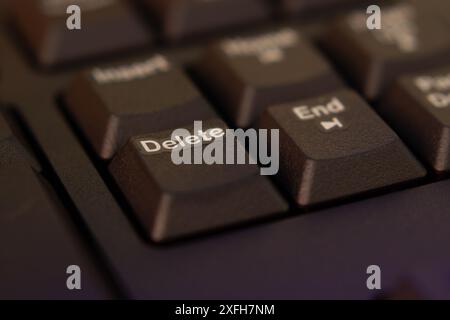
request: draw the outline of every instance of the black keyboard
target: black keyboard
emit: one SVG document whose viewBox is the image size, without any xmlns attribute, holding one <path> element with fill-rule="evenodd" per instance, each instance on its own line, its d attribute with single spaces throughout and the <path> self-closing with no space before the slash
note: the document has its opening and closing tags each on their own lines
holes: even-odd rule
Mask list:
<svg viewBox="0 0 450 320">
<path fill-rule="evenodd" d="M 362 1 L 348 0 L 73 0 L 2 0 L 0 8 L 0 299 L 82 299 L 340 299 L 405 298 L 450 299 L 450 259 L 448 247 L 450 234 L 450 2 L 445 0 Z M 203 121 L 203 147 L 229 129 L 255 129 L 279 132 L 279 170 L 274 176 L 260 175 L 265 163 L 175 165 L 169 151 L 200 138 L 194 135 L 178 141 L 171 136 L 174 129 L 195 130 L 195 121 Z M 367 6 L 374 2 L 382 8 L 382 29 L 371 30 L 366 26 Z M 68 30 L 66 8 L 75 3 L 81 8 L 81 30 Z M 80 267 L 82 290 L 67 287 L 68 266 Z M 368 268 L 374 265 L 381 269 L 382 288 L 367 287 Z M 241 151 L 248 156 L 251 151 L 244 143 Z"/>
</svg>

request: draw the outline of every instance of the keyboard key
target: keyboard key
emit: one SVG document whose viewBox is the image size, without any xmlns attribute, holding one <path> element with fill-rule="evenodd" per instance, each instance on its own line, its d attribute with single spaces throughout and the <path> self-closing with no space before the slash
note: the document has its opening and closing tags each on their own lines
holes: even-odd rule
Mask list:
<svg viewBox="0 0 450 320">
<path fill-rule="evenodd" d="M 117 51 L 146 45 L 151 42 L 151 36 L 146 28 L 131 11 L 123 1 L 117 0 L 38 0 L 34 1 L 24 0 L 16 0 L 14 3 L 16 24 L 31 48 L 38 63 L 47 67 Z M 66 12 L 69 5 L 79 5 L 81 12 L 81 30 L 69 30 L 66 21 L 69 16 Z"/>
<path fill-rule="evenodd" d="M 131 136 L 159 131 L 191 123 L 195 120 L 203 120 L 215 117 L 215 113 L 182 71 L 178 69 L 163 56 L 158 54 L 145 59 L 104 67 L 100 67 L 83 71 L 76 76 L 67 94 L 67 106 L 70 112 L 99 156 L 105 159 L 111 158 L 119 146 L 123 145 Z"/>
<path fill-rule="evenodd" d="M 228 27 L 231 27 L 257 21 L 266 18 L 269 14 L 269 8 L 266 0 L 144 0 L 156 16 L 166 40 L 175 41 L 185 37 Z"/>
<path fill-rule="evenodd" d="M 436 171 L 446 171 L 450 170 L 450 144 L 449 140 L 450 134 L 450 67 L 446 67 L 429 72 L 416 75 L 405 76 L 392 87 L 384 98 L 378 111 L 387 119 L 409 145 Z"/>
<path fill-rule="evenodd" d="M 312 205 L 407 181 L 424 176 L 426 172 L 405 147 L 397 136 L 372 110 L 359 96 L 352 92 L 346 90 L 332 93 L 316 98 L 295 103 L 271 107 L 263 114 L 260 127 L 270 129 L 280 129 L 280 171 L 277 177 L 285 188 L 301 206 Z"/>
<path fill-rule="evenodd" d="M 172 130 L 160 133 L 135 137 L 120 150 L 110 165 L 110 170 L 148 235 L 154 242 L 162 242 L 203 232 L 216 230 L 223 227 L 251 221 L 281 213 L 287 209 L 287 205 L 274 189 L 266 177 L 261 176 L 257 165 L 247 164 L 243 165 L 221 164 L 183 164 L 177 165 L 172 162 L 170 150 L 177 144 L 177 140 L 171 140 Z M 200 139 L 204 142 L 222 138 L 226 125 L 221 120 L 211 120 L 203 123 L 203 131 L 207 136 Z M 187 127 L 192 134 L 193 127 Z M 193 136 L 200 137 L 196 132 Z M 181 140 L 186 143 L 188 138 Z"/>
<path fill-rule="evenodd" d="M 332 25 L 324 39 L 324 46 L 328 48 L 330 55 L 340 64 L 357 87 L 370 99 L 375 99 L 399 76 L 405 73 L 418 72 L 450 61 L 450 39 L 448 35 L 449 27 L 440 19 L 429 10 L 422 10 L 410 3 L 399 3 L 394 5 L 382 7 L 382 28 L 378 30 L 369 30 L 366 25 L 367 15 L 364 11 L 355 11 Z"/>
<path fill-rule="evenodd" d="M 286 28 L 271 32 L 259 34 L 253 36 L 225 39 L 209 48 L 197 66 L 197 70 L 200 77 L 215 98 L 216 102 L 236 126 L 241 127 L 251 126 L 265 108 L 270 105 L 286 102 L 323 93 L 337 88 L 342 84 L 328 63 L 296 30 Z"/>
</svg>

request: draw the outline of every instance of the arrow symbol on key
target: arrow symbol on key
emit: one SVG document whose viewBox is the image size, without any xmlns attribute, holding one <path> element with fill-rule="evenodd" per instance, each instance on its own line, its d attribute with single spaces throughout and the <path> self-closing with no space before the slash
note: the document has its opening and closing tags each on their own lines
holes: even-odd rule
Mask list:
<svg viewBox="0 0 450 320">
<path fill-rule="evenodd" d="M 342 128 L 344 127 L 342 123 L 339 119 L 335 117 L 334 119 L 333 117 L 331 121 L 323 121 L 320 123 L 323 128 L 327 131 L 329 131 L 335 128 Z"/>
</svg>

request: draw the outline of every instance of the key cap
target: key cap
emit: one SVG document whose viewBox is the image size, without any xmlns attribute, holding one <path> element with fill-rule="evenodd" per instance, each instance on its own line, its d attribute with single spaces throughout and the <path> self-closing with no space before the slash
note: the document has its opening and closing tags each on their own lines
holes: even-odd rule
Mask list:
<svg viewBox="0 0 450 320">
<path fill-rule="evenodd" d="M 0 141 L 2 141 L 11 137 L 12 135 L 11 131 L 4 118 L 2 114 L 0 112 Z"/>
<path fill-rule="evenodd" d="M 236 126 L 245 127 L 251 126 L 266 106 L 316 95 L 338 88 L 342 84 L 328 63 L 298 32 L 290 28 L 286 28 L 246 37 L 225 39 L 209 48 L 196 68 L 200 78 L 204 80 L 205 87 L 209 88 L 217 103 Z"/>
<path fill-rule="evenodd" d="M 424 176 L 426 172 L 406 148 L 395 133 L 385 124 L 357 94 L 347 90 L 342 90 L 315 98 L 295 103 L 271 107 L 263 114 L 260 126 L 263 128 L 280 130 L 280 170 L 277 178 L 300 206 L 312 205 L 404 182 Z"/>
<path fill-rule="evenodd" d="M 379 111 L 392 125 L 406 142 L 435 170 L 440 172 L 450 170 L 450 67 L 447 67 L 416 75 L 405 76 L 389 90 L 379 107 Z"/>
<path fill-rule="evenodd" d="M 376 99 L 399 76 L 405 73 L 418 72 L 449 62 L 450 52 L 450 40 L 448 36 L 449 28 L 437 15 L 433 15 L 429 10 L 423 10 L 409 3 L 400 3 L 390 6 L 382 6 L 382 28 L 378 30 L 369 30 L 367 26 L 367 14 L 363 11 L 355 11 L 332 25 L 329 30 L 328 35 L 324 37 L 324 45 L 337 63 L 341 65 L 355 85 L 370 99 Z"/>
<path fill-rule="evenodd" d="M 0 299 L 82 299 L 107 299 L 113 297 L 113 292 L 102 275 L 89 252 L 82 241 L 79 231 L 74 228 L 68 214 L 52 197 L 42 177 L 33 171 L 21 145 L 11 131 L 3 117 L 0 114 L 0 270 Z M 66 270 L 69 265 L 78 265 L 82 272 L 82 290 L 68 290 L 66 286 L 67 277 Z"/>
<path fill-rule="evenodd" d="M 130 10 L 126 4 L 120 0 L 38 0 L 34 1 L 24 0 L 16 0 L 14 4 L 14 8 L 16 24 L 26 40 L 39 64 L 46 67 L 52 66 L 126 49 L 144 46 L 151 42 L 151 36 L 147 29 Z M 69 16 L 66 11 L 70 5 L 78 5 L 81 10 L 81 30 L 69 30 L 67 24 Z"/>
<path fill-rule="evenodd" d="M 145 0 L 146 3 L 156 16 L 165 38 L 170 41 L 174 41 L 197 34 L 258 21 L 265 18 L 269 15 L 269 8 L 265 0 Z"/>
<path fill-rule="evenodd" d="M 215 117 L 215 113 L 182 71 L 177 68 L 162 55 L 157 54 L 148 58 L 104 67 L 100 67 L 83 71 L 76 76 L 67 94 L 67 107 L 98 155 L 102 158 L 107 159 L 111 158 L 117 148 L 125 143 L 130 136 L 160 131 L 190 123 L 196 120 L 204 120 Z"/>
<path fill-rule="evenodd" d="M 133 138 L 118 153 L 110 165 L 110 171 L 130 204 L 150 239 L 156 242 L 163 242 L 232 225 L 251 221 L 279 214 L 287 209 L 286 203 L 276 192 L 266 177 L 261 176 L 257 165 L 249 164 L 242 165 L 222 164 L 174 164 L 171 158 L 171 151 L 178 142 L 175 138 L 171 140 L 172 130 Z M 194 132 L 192 127 L 187 127 L 193 135 L 205 142 L 220 139 L 227 140 L 223 136 L 226 126 L 221 120 L 211 120 L 202 124 L 206 137 Z M 186 143 L 190 137 L 180 140 Z M 244 151 L 241 145 L 238 150 Z"/>
</svg>

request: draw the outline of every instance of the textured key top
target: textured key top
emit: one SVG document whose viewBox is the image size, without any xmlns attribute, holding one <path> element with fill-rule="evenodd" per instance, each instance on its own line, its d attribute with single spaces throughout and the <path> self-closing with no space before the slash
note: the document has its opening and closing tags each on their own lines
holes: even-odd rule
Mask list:
<svg viewBox="0 0 450 320">
<path fill-rule="evenodd" d="M 324 45 L 328 48 L 331 57 L 335 59 L 343 68 L 359 89 L 370 99 L 378 98 L 380 94 L 384 91 L 395 78 L 405 73 L 418 72 L 434 66 L 438 66 L 449 60 L 450 54 L 450 39 L 448 35 L 450 28 L 438 15 L 432 14 L 432 10 L 423 10 L 409 3 L 401 3 L 391 6 L 382 6 L 382 29 L 369 30 L 367 26 L 367 14 L 363 11 L 355 11 L 332 25 L 324 41 Z"/>
<path fill-rule="evenodd" d="M 269 10 L 266 0 L 144 0 L 156 16 L 165 38 L 172 41 L 196 34 L 239 25 L 260 20 L 268 16 Z"/>
<path fill-rule="evenodd" d="M 164 130 L 191 123 L 195 120 L 200 120 L 215 117 L 215 113 L 182 71 L 176 68 L 163 55 L 155 55 L 146 59 L 100 68 L 96 68 L 83 71 L 74 79 L 67 96 L 67 103 L 70 112 L 100 157 L 107 159 L 111 157 L 117 148 L 125 143 L 130 136 Z"/>
<path fill-rule="evenodd" d="M 152 40 L 147 29 L 133 14 L 125 3 L 120 0 L 38 0 L 34 1 L 24 0 L 14 1 L 16 23 L 32 50 L 38 63 L 45 66 L 51 66 L 80 59 L 89 58 L 97 55 L 125 49 L 143 46 Z M 65 12 L 69 5 L 78 5 L 81 10 L 81 30 L 69 30 L 66 21 L 70 15 Z"/>
<path fill-rule="evenodd" d="M 450 67 L 445 68 L 439 68 L 438 70 L 404 77 L 394 85 L 383 99 L 379 110 L 409 145 L 437 171 L 446 171 L 450 170 Z"/>
<path fill-rule="evenodd" d="M 81 239 L 79 231 L 74 229 L 68 213 L 56 202 L 40 176 L 34 172 L 22 147 L 0 114 L 0 274 L 0 299 L 51 299 L 86 298 L 98 299 L 111 298 L 112 295 L 104 279 L 94 263 L 95 259 L 90 255 Z M 66 286 L 67 277 L 66 270 L 70 265 L 78 265 L 82 271 L 82 290 L 68 290 Z"/>
<path fill-rule="evenodd" d="M 335 89 L 340 86 L 340 81 L 330 66 L 318 52 L 308 44 L 298 32 L 290 28 L 286 28 L 246 37 L 225 39 L 209 48 L 197 67 L 198 73 L 217 100 L 217 104 L 221 107 L 236 126 L 245 127 L 251 126 L 266 106 L 316 95 Z"/>
<path fill-rule="evenodd" d="M 120 150 L 110 165 L 110 171 L 134 210 L 147 234 L 153 241 L 160 242 L 254 220 L 280 213 L 287 209 L 286 204 L 273 188 L 268 178 L 261 176 L 257 165 L 247 164 L 243 165 L 223 164 L 173 164 L 170 151 L 177 145 L 198 139 L 202 142 L 220 139 L 227 140 L 223 136 L 226 126 L 222 121 L 212 120 L 203 123 L 204 136 L 193 132 L 193 127 L 188 128 L 197 138 L 186 138 L 181 140 L 171 139 L 172 131 L 136 137 Z"/>
<path fill-rule="evenodd" d="M 278 175 L 279 181 L 301 206 L 311 205 L 395 184 L 424 176 L 425 171 L 404 146 L 396 135 L 371 109 L 359 96 L 352 92 L 344 90 L 312 99 L 296 103 L 272 107 L 267 110 L 261 119 L 261 127 L 272 129 L 280 128 L 280 171 Z"/>
</svg>

